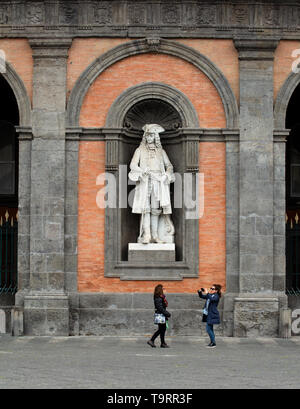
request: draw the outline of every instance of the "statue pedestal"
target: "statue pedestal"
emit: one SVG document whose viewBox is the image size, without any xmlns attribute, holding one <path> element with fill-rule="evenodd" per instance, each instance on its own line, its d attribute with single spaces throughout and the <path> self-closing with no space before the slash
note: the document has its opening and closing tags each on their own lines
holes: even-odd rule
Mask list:
<svg viewBox="0 0 300 409">
<path fill-rule="evenodd" d="M 147 244 L 133 243 L 128 243 L 128 261 L 133 262 L 144 262 L 148 263 L 155 262 L 155 263 L 160 262 L 175 262 L 175 243 L 151 243 Z"/>
</svg>

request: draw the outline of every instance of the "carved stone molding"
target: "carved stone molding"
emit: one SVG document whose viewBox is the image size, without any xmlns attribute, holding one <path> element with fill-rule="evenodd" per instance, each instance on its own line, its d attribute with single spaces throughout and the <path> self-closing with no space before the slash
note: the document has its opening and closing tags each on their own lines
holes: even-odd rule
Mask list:
<svg viewBox="0 0 300 409">
<path fill-rule="evenodd" d="M 164 101 L 173 107 L 180 115 L 183 127 L 189 127 L 194 128 L 199 127 L 199 123 L 197 113 L 191 102 L 189 100 L 184 94 L 175 88 L 162 83 L 152 82 L 148 82 L 131 87 L 122 93 L 115 101 L 108 112 L 106 124 L 107 127 L 122 127 L 124 120 L 126 114 L 132 106 L 142 101 L 152 99 L 156 99 Z"/>
<path fill-rule="evenodd" d="M 243 38 L 235 37 L 234 40 L 234 44 L 239 53 L 239 60 L 274 60 L 274 53 L 277 47 L 279 42 L 279 38 L 263 39 L 258 38 L 254 37 L 251 39 L 247 38 Z"/>
<path fill-rule="evenodd" d="M 240 33 L 262 32 L 268 35 L 276 33 L 291 38 L 300 34 L 300 5 L 298 0 L 293 1 L 288 3 L 284 1 L 279 2 L 263 0 L 259 2 L 242 2 L 237 0 L 232 2 L 217 0 L 215 2 L 190 0 L 176 1 L 153 0 L 147 1 L 118 0 L 110 1 L 59 0 L 37 1 L 14 0 L 0 2 L 0 31 L 2 35 L 9 34 L 17 37 L 30 35 L 34 32 L 42 37 L 46 35 L 51 37 L 54 31 L 66 36 L 84 36 L 92 34 L 94 36 L 125 36 L 138 37 L 146 36 L 146 32 L 156 32 L 165 37 L 174 37 L 178 36 L 191 37 L 197 36 L 208 37 L 219 37 L 230 36 Z"/>
<path fill-rule="evenodd" d="M 277 96 L 274 107 L 274 127 L 278 129 L 285 129 L 286 114 L 287 110 L 288 104 L 292 95 L 296 88 L 300 83 L 300 74 L 291 72 L 290 74 L 282 86 Z"/>
<path fill-rule="evenodd" d="M 12 66 L 6 61 L 6 71 L 1 74 L 7 81 L 12 89 L 16 99 L 18 105 L 20 120 L 20 126 L 31 126 L 31 103 L 27 91 L 23 82 Z"/>
<path fill-rule="evenodd" d="M 142 39 L 122 44 L 107 52 L 93 62 L 89 66 L 81 75 L 77 81 L 70 95 L 67 110 L 67 120 L 68 126 L 78 126 L 81 107 L 86 93 L 93 82 L 101 73 L 111 65 L 121 60 L 130 56 L 151 52 L 148 44 L 147 39 Z M 225 112 L 227 125 L 228 128 L 238 128 L 239 115 L 237 103 L 232 90 L 227 80 L 219 69 L 206 57 L 194 49 L 177 42 L 163 39 L 161 39 L 159 45 L 159 53 L 175 56 L 181 58 L 191 63 L 204 73 L 212 82 L 216 88 L 222 100 Z"/>
<path fill-rule="evenodd" d="M 66 38 L 60 38 L 44 39 L 32 37 L 28 39 L 33 51 L 33 58 L 68 58 L 68 51 L 72 43 L 72 39 Z"/>
</svg>

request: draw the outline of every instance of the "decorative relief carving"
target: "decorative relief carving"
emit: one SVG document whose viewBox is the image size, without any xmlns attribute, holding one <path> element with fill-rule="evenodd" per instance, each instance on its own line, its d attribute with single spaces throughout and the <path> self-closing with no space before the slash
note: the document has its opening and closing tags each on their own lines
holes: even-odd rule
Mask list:
<svg viewBox="0 0 300 409">
<path fill-rule="evenodd" d="M 10 17 L 10 8 L 6 5 L 0 5 L 0 24 L 4 24 L 4 25 L 9 23 Z"/>
<path fill-rule="evenodd" d="M 43 24 L 44 18 L 44 10 L 42 5 L 40 4 L 32 4 L 32 3 L 27 5 L 26 16 L 26 20 L 27 24 L 30 24 L 34 25 L 39 24 Z"/>
<path fill-rule="evenodd" d="M 246 4 L 236 4 L 238 5 L 233 5 L 233 14 L 232 12 L 233 22 L 237 25 L 249 25 L 249 6 Z"/>
<path fill-rule="evenodd" d="M 65 4 L 60 4 L 60 14 L 59 12 L 60 19 L 60 23 L 63 24 L 77 24 L 78 22 L 78 11 L 76 5 L 69 3 L 63 3 Z"/>
<path fill-rule="evenodd" d="M 112 22 L 112 11 L 111 4 L 108 2 L 103 2 L 103 3 L 99 5 L 95 5 L 94 10 L 94 15 L 95 23 L 102 25 L 111 24 Z"/>
<path fill-rule="evenodd" d="M 265 5 L 263 11 L 263 24 L 269 26 L 278 26 L 279 22 L 279 8 L 274 5 Z"/>
<path fill-rule="evenodd" d="M 184 27 L 191 27 L 195 26 L 196 22 L 196 16 L 197 6 L 194 4 L 185 4 L 183 5 L 182 14 L 182 20 Z"/>
<path fill-rule="evenodd" d="M 207 25 L 216 24 L 216 6 L 212 5 L 213 6 L 202 5 L 197 7 L 198 8 L 196 16 L 196 21 L 197 25 Z"/>
<path fill-rule="evenodd" d="M 145 24 L 146 20 L 146 9 L 144 4 L 130 4 L 129 7 L 128 11 L 129 13 L 129 23 L 134 25 L 137 24 Z"/>
<path fill-rule="evenodd" d="M 165 24 L 180 24 L 181 19 L 180 12 L 180 5 L 176 4 L 168 3 L 167 4 L 163 4 L 161 9 L 162 21 Z"/>
<path fill-rule="evenodd" d="M 161 41 L 159 37 L 148 37 L 147 40 L 147 44 L 152 52 L 158 52 L 159 50 L 160 45 Z"/>
<path fill-rule="evenodd" d="M 102 32 L 101 26 L 94 29 L 94 25 L 105 26 L 105 33 L 115 35 L 114 30 L 125 31 L 120 35 L 124 36 L 129 28 L 131 34 L 143 36 L 145 31 L 159 31 L 164 28 L 164 35 L 169 35 L 168 26 L 173 26 L 171 34 L 174 38 L 174 28 L 179 34 L 182 30 L 189 31 L 198 28 L 197 32 L 205 34 L 205 27 L 209 26 L 215 30 L 217 36 L 219 31 L 237 29 L 237 27 L 246 28 L 251 31 L 263 31 L 269 29 L 290 32 L 300 30 L 300 6 L 293 0 L 290 4 L 271 2 L 267 4 L 262 1 L 258 2 L 226 1 L 191 0 L 187 1 L 156 0 L 147 2 L 142 0 L 124 0 L 116 2 L 105 0 L 89 0 L 84 7 L 84 0 L 64 0 L 34 1 L 18 0 L 14 1 L 0 1 L 0 26 L 10 25 L 9 29 L 2 29 L 2 35 L 17 30 L 26 31 L 26 26 L 44 25 L 44 31 L 65 30 L 64 26 L 70 25 L 77 31 L 93 30 L 97 33 Z"/>
<path fill-rule="evenodd" d="M 299 25 L 299 7 L 297 6 L 290 6 L 287 10 L 287 24 L 288 28 L 292 31 L 296 30 Z"/>
</svg>

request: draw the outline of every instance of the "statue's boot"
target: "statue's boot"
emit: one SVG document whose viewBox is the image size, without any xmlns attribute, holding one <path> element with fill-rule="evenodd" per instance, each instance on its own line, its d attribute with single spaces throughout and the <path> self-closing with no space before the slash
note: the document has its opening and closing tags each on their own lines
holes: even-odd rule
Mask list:
<svg viewBox="0 0 300 409">
<path fill-rule="evenodd" d="M 151 239 L 150 221 L 150 213 L 147 213 L 143 215 L 143 227 L 142 225 L 143 230 L 143 234 L 141 242 L 144 244 L 146 244 L 150 243 Z"/>
<path fill-rule="evenodd" d="M 157 215 L 153 215 L 152 213 L 151 218 L 151 228 L 152 240 L 156 243 L 164 243 L 163 241 L 159 239 L 158 234 L 158 222 L 159 216 Z"/>
</svg>

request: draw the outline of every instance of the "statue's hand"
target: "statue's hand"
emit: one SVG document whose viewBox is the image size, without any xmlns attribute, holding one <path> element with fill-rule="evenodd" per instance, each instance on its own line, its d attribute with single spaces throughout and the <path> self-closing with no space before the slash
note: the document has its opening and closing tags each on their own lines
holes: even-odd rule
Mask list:
<svg viewBox="0 0 300 409">
<path fill-rule="evenodd" d="M 151 172 L 149 168 L 145 168 L 147 169 L 143 172 L 143 175 L 144 177 L 149 176 Z"/>
<path fill-rule="evenodd" d="M 168 178 L 166 174 L 164 174 L 161 179 L 161 180 L 164 184 L 168 184 Z"/>
</svg>

